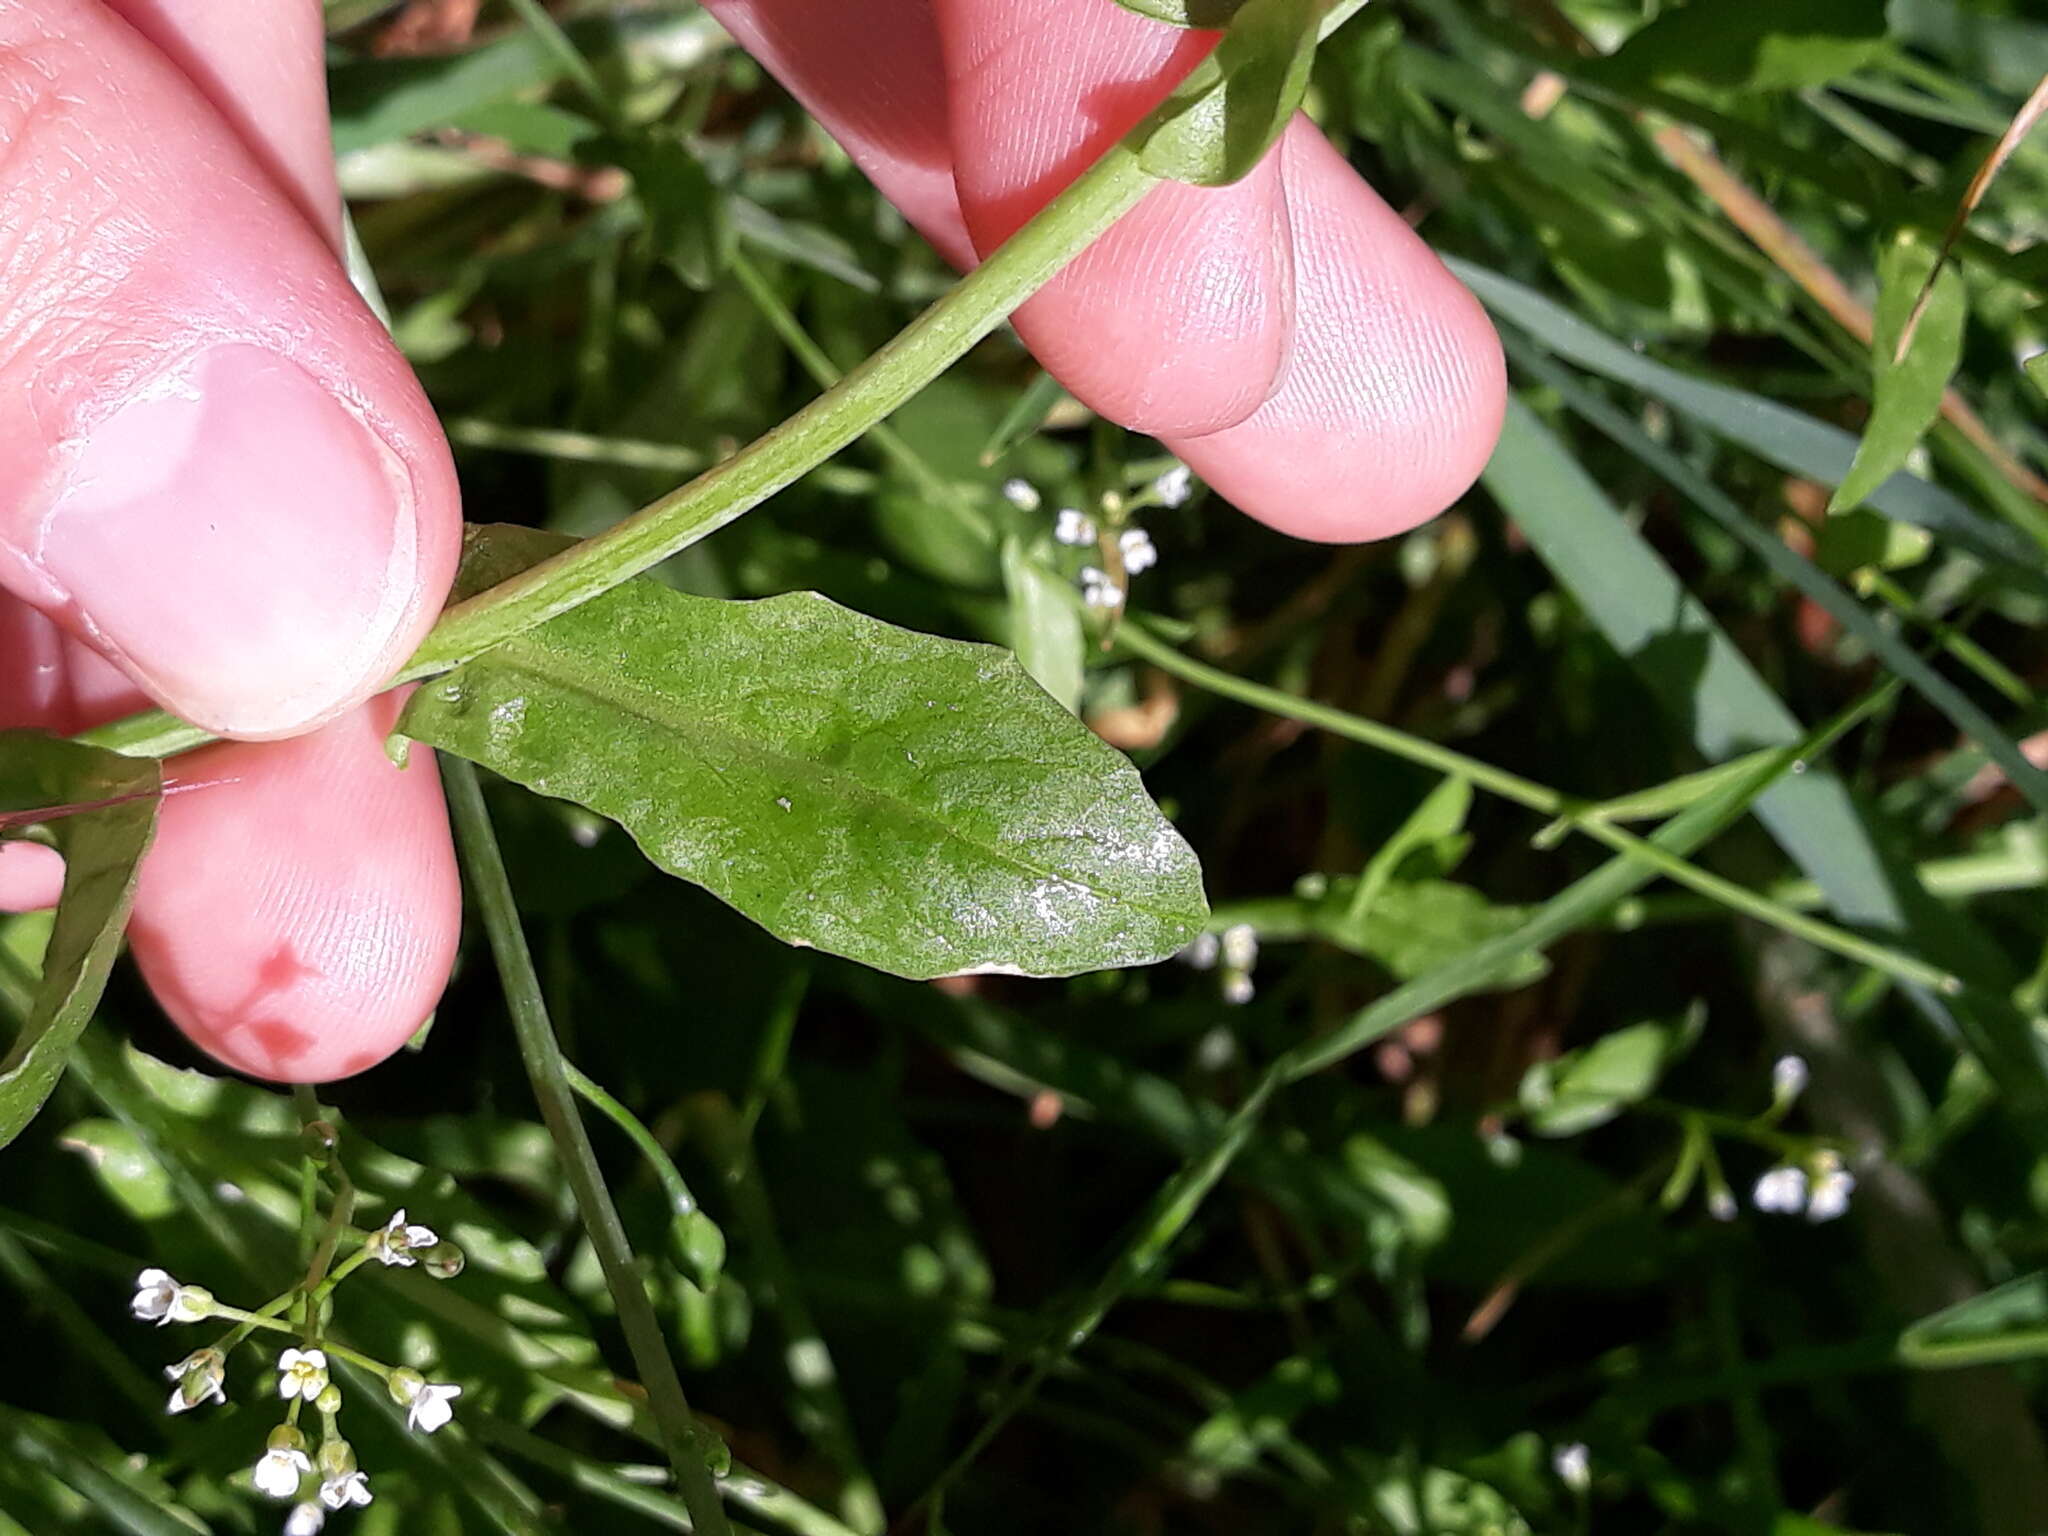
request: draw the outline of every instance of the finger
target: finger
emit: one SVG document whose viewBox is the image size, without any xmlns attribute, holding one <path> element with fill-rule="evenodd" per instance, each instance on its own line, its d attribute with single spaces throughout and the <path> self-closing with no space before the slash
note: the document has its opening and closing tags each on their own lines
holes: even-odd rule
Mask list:
<svg viewBox="0 0 2048 1536">
<path fill-rule="evenodd" d="M 194 86 L 140 35 L 94 0 L 0 1 L 0 343 L 0 582 L 109 655 L 157 701 L 220 734 L 281 736 L 346 710 L 395 670 L 430 624 L 452 574 L 460 523 L 452 466 L 430 409 L 401 357 L 352 291 L 331 249 Z"/>
<path fill-rule="evenodd" d="M 1393 536 L 1435 516 L 1470 488 L 1493 449 L 1504 415 L 1505 371 L 1499 340 L 1481 306 L 1400 217 L 1368 187 L 1307 119 L 1297 117 L 1279 146 L 1296 260 L 1294 344 L 1277 391 L 1251 419 L 1214 435 L 1170 440 L 1170 446 L 1216 490 L 1263 521 L 1297 537 L 1331 543 Z"/>
<path fill-rule="evenodd" d="M 144 861 L 129 932 L 142 974 L 186 1035 L 222 1061 L 256 1076 L 316 1082 L 364 1069 L 399 1048 L 428 1016 L 445 984 L 460 929 L 460 900 L 445 812 L 431 755 L 421 749 L 412 768 L 396 770 L 381 748 L 400 701 L 386 694 L 315 733 L 289 742 L 224 744 L 166 763 L 166 781 L 183 789 L 160 802 L 156 839 Z M 133 709 L 140 698 L 131 682 L 36 611 L 0 593 L 0 728 L 31 727 L 69 734 Z M 0 845 L 0 912 L 54 906 L 61 892 L 62 859 L 49 847 L 19 842 Z"/>
<path fill-rule="evenodd" d="M 948 139 L 945 73 L 927 0 L 707 0 L 707 8 L 751 56 L 781 80 L 915 227 L 953 264 L 965 269 L 977 260 L 959 206 Z"/>
<path fill-rule="evenodd" d="M 363 1071 L 400 1048 L 432 1011 L 451 971 L 459 927 L 460 892 L 433 753 L 417 747 L 403 770 L 390 763 L 382 747 L 403 700 L 395 693 L 379 697 L 333 723 L 289 741 L 209 747 L 168 765 L 179 783 L 206 786 L 167 796 L 161 804 L 155 843 L 143 867 L 129 932 L 132 951 L 150 988 L 185 1034 L 215 1058 L 249 1075 L 277 1081 L 321 1082 Z"/>
<path fill-rule="evenodd" d="M 1222 189 L 1162 184 L 1015 313 L 1014 326 L 1039 359 L 1079 400 L 1122 425 L 1157 435 L 1206 433 L 1236 424 L 1257 409 L 1271 392 L 1289 342 L 1294 267 L 1279 163 L 1271 156 L 1243 181 Z M 937 0 L 936 15 L 948 75 L 951 137 L 961 208 L 978 253 L 987 256 L 1151 110 L 1212 48 L 1216 34 L 1171 28 L 1099 0 Z"/>
<path fill-rule="evenodd" d="M 324 72 L 324 35 L 319 0 L 100 0 L 156 46 L 203 95 L 332 248 L 342 248 L 341 203 L 331 146 Z"/>
<path fill-rule="evenodd" d="M 1278 175 L 1288 230 L 1280 240 L 1291 282 L 1292 326 L 1272 392 L 1254 414 L 1234 427 L 1202 435 L 1164 432 L 1169 444 L 1242 509 L 1284 532 L 1327 541 L 1353 541 L 1399 532 L 1439 512 L 1468 487 L 1489 454 L 1504 408 L 1504 375 L 1498 342 L 1479 307 L 1410 230 L 1304 121 L 1295 123 L 1260 175 Z M 842 137 L 885 103 L 891 131 L 864 138 L 855 158 L 898 205 L 929 183 L 929 141 L 918 137 L 915 120 L 944 98 L 918 29 L 931 25 L 931 0 L 873 0 L 828 37 L 838 7 L 825 0 L 713 0 L 712 8 L 834 135 Z M 1092 384 L 1112 420 L 1137 421 L 1120 411 L 1170 397 L 1176 380 L 1202 367 L 1201 307 L 1184 308 L 1169 334 L 1188 343 L 1166 363 L 1162 341 L 1152 351 L 1091 347 L 1090 337 L 1109 334 L 1117 315 L 1158 302 L 1158 274 L 1136 259 L 1095 275 L 1054 335 L 1032 334 L 1064 384 L 1096 354 Z M 1011 132 L 1050 132 L 1065 123 L 1064 148 L 1101 135 L 1086 94 L 1055 99 L 1049 75 L 1036 96 L 1013 98 Z M 1003 18 L 1063 17 L 1064 8 L 1024 7 L 1015 0 L 941 0 L 949 29 L 974 8 L 985 36 L 1001 39 Z M 1001 145 L 1002 123 L 978 130 L 960 120 L 972 107 L 953 111 L 962 139 L 958 178 L 965 204 L 978 205 L 985 173 L 967 161 L 971 144 Z M 974 91 L 975 59 L 955 60 L 955 91 Z M 1104 0 L 1094 26 L 1123 28 L 1128 21 Z M 1180 257 L 1162 245 L 1149 252 L 1152 267 L 1169 270 Z M 980 94 L 1001 101 L 992 64 Z M 893 150 L 912 141 L 921 147 L 914 165 Z"/>
</svg>

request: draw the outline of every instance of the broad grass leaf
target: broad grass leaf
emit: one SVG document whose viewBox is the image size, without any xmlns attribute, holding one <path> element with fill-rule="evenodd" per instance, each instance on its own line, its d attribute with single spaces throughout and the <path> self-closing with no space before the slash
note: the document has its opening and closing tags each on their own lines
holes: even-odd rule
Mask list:
<svg viewBox="0 0 2048 1536">
<path fill-rule="evenodd" d="M 1895 240 L 1882 259 L 1872 354 L 1874 371 L 1873 410 L 1851 470 L 1830 501 L 1831 512 L 1853 509 L 1902 466 L 1939 413 L 1943 395 L 1959 361 L 1967 315 L 1967 298 L 1962 278 L 1951 265 L 1935 271 L 1939 256 L 1935 247 L 1910 230 Z M 1910 345 L 1901 357 L 1897 349 L 1909 318 L 1931 278 L 1934 285 Z"/>
<path fill-rule="evenodd" d="M 1484 482 L 1529 538 L 1539 555 L 1704 755 L 1714 762 L 1801 739 L 1800 724 L 1705 610 L 1522 400 L 1511 397 L 1500 448 L 1486 471 Z M 2048 1055 L 2016 1010 L 1995 1000 L 2010 984 L 2005 961 L 1966 917 L 1932 898 L 1916 873 L 1825 766 L 1774 783 L 1756 802 L 1756 814 L 1787 854 L 1820 885 L 1835 913 L 1847 921 L 1910 941 L 1921 953 L 1981 984 L 1968 999 L 1915 998 L 1922 1011 L 1963 1033 L 2016 1104 L 2028 1106 L 2029 1126 L 2048 1108 Z"/>
<path fill-rule="evenodd" d="M 138 866 L 153 834 L 161 777 L 154 760 L 133 759 L 30 732 L 0 733 L 0 812 L 20 812 L 81 802 L 114 801 L 89 812 L 51 821 L 50 832 L 66 863 L 65 880 L 40 979 L 23 1025 L 0 1067 L 0 1147 L 11 1141 L 33 1118 L 61 1076 L 71 1048 L 95 1010 L 121 942 L 132 900 Z"/>
<path fill-rule="evenodd" d="M 1447 263 L 1495 315 L 1518 326 L 1547 351 L 1602 376 L 1643 391 L 1725 439 L 1790 472 L 1833 487 L 1847 476 L 1859 443 L 1853 435 L 1759 395 L 1694 377 L 1644 356 L 1536 290 L 1489 269 L 1453 257 Z M 2038 551 L 2016 530 L 1988 520 L 1943 486 L 1900 472 L 1865 497 L 1868 510 L 1933 531 L 1992 564 L 2028 566 L 2038 562 Z M 2035 576 L 2036 590 L 2048 590 Z"/>
<path fill-rule="evenodd" d="M 1248 175 L 1278 138 L 1305 95 L 1324 8 L 1319 0 L 1244 0 L 1213 56 L 1224 77 L 1219 83 L 1192 84 L 1168 100 L 1160 125 L 1149 135 L 1140 151 L 1141 163 L 1151 174 L 1200 186 L 1228 185 Z"/>
<path fill-rule="evenodd" d="M 1207 915 L 1194 854 L 1146 796 L 1136 771 L 1031 682 L 1009 653 L 897 629 L 803 592 L 751 603 L 720 603 L 633 581 L 474 660 L 416 693 L 400 729 L 543 793 L 579 802 L 622 823 L 661 868 L 705 887 L 779 937 L 916 979 L 981 970 L 1053 975 L 1158 961 L 1191 940 Z M 472 539 L 465 586 L 491 585 L 558 546 L 515 529 Z"/>
</svg>

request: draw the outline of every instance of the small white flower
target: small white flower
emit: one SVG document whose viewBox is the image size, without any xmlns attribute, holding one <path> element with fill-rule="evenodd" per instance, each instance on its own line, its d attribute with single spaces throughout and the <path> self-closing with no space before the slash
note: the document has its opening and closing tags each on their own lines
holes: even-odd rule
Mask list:
<svg viewBox="0 0 2048 1536">
<path fill-rule="evenodd" d="M 1734 1195 L 1726 1187 L 1715 1187 L 1709 1191 L 1706 1202 L 1709 1216 L 1716 1221 L 1725 1223 L 1734 1221 L 1738 1214 L 1738 1206 Z"/>
<path fill-rule="evenodd" d="M 1220 945 L 1217 935 L 1204 930 L 1179 952 L 1179 958 L 1193 969 L 1207 970 L 1215 967 L 1220 951 Z"/>
<path fill-rule="evenodd" d="M 1808 1178 L 1804 1170 L 1794 1165 L 1780 1165 L 1769 1170 L 1758 1178 L 1752 1192 L 1752 1201 L 1759 1211 L 1794 1215 L 1807 1205 Z"/>
<path fill-rule="evenodd" d="M 1176 508 L 1186 503 L 1192 493 L 1192 472 L 1186 464 L 1178 464 L 1157 478 L 1153 486 L 1154 493 L 1163 506 Z"/>
<path fill-rule="evenodd" d="M 1856 1184 L 1855 1176 L 1843 1166 L 1838 1155 L 1824 1151 L 1815 1160 L 1815 1168 L 1806 1209 L 1806 1217 L 1809 1222 L 1820 1223 L 1836 1219 L 1846 1212 Z"/>
<path fill-rule="evenodd" d="M 283 1536 L 318 1536 L 325 1524 L 326 1518 L 325 1512 L 319 1504 L 310 1501 L 296 1505 L 290 1513 L 283 1528 Z"/>
<path fill-rule="evenodd" d="M 218 1350 L 209 1347 L 199 1350 L 164 1370 L 165 1378 L 176 1383 L 167 1405 L 167 1411 L 173 1414 L 182 1413 L 207 1400 L 224 1401 L 223 1385 L 225 1358 Z"/>
<path fill-rule="evenodd" d="M 401 1368 L 392 1372 L 387 1384 L 394 1401 L 407 1410 L 407 1428 L 431 1434 L 451 1421 L 454 1413 L 449 1403 L 463 1391 L 459 1385 L 429 1383 L 419 1372 L 410 1368 Z"/>
<path fill-rule="evenodd" d="M 146 1268 L 137 1276 L 135 1293 L 131 1299 L 131 1310 L 136 1320 L 155 1321 L 161 1325 L 169 1320 L 169 1311 L 180 1290 L 178 1283 L 166 1272 L 157 1268 Z"/>
<path fill-rule="evenodd" d="M 296 1495 L 302 1476 L 312 1470 L 312 1463 L 303 1450 L 286 1445 L 272 1445 L 258 1462 L 252 1472 L 252 1480 L 259 1490 L 279 1500 L 292 1499 Z"/>
<path fill-rule="evenodd" d="M 1118 542 L 1126 573 L 1133 576 L 1141 573 L 1157 563 L 1157 551 L 1148 534 L 1141 528 L 1133 527 L 1125 530 L 1120 534 Z"/>
<path fill-rule="evenodd" d="M 1251 925 L 1240 923 L 1225 930 L 1221 938 L 1221 962 L 1229 969 L 1248 972 L 1256 963 L 1260 951 L 1256 931 Z"/>
<path fill-rule="evenodd" d="M 1583 1492 L 1590 1484 L 1589 1448 L 1583 1443 L 1571 1443 L 1555 1447 L 1552 1456 L 1552 1466 L 1560 1481 L 1575 1492 Z"/>
<path fill-rule="evenodd" d="M 352 1505 L 367 1505 L 373 1500 L 367 1485 L 367 1475 L 358 1469 L 324 1478 L 319 1487 L 319 1499 L 330 1509 L 339 1510 Z"/>
<path fill-rule="evenodd" d="M 1040 492 L 1029 482 L 1021 478 L 1010 478 L 1002 484 L 1001 493 L 1006 501 L 1020 510 L 1030 512 L 1037 510 L 1041 503 Z"/>
<path fill-rule="evenodd" d="M 1120 606 L 1124 599 L 1124 592 L 1122 587 L 1110 579 L 1106 573 L 1094 566 L 1083 567 L 1079 575 L 1084 603 L 1091 608 L 1108 609 Z"/>
<path fill-rule="evenodd" d="M 173 1322 L 184 1323 L 200 1321 L 212 1315 L 213 1296 L 203 1287 L 182 1285 L 166 1272 L 156 1268 L 148 1268 L 138 1274 L 135 1292 L 131 1299 L 131 1312 L 136 1319 L 155 1322 L 160 1326 Z"/>
<path fill-rule="evenodd" d="M 1221 991 L 1223 1000 L 1227 1005 L 1240 1006 L 1249 1003 L 1255 995 L 1255 986 L 1250 976 L 1243 973 L 1232 973 L 1224 978 Z"/>
<path fill-rule="evenodd" d="M 405 1208 L 398 1208 L 384 1227 L 371 1235 L 369 1245 L 375 1258 L 387 1266 L 412 1267 L 417 1261 L 413 1250 L 429 1248 L 439 1241 L 438 1236 L 432 1229 L 423 1225 L 407 1223 Z"/>
<path fill-rule="evenodd" d="M 1098 537 L 1096 525 L 1091 518 L 1075 508 L 1064 508 L 1057 512 L 1054 535 L 1055 539 L 1062 544 L 1077 547 L 1095 545 Z"/>
<path fill-rule="evenodd" d="M 1773 1065 L 1771 1075 L 1772 1095 L 1775 1103 L 1788 1104 L 1802 1093 L 1809 1081 L 1810 1075 L 1807 1062 L 1799 1055 L 1789 1054 L 1779 1058 Z"/>
<path fill-rule="evenodd" d="M 329 1384 L 329 1365 L 324 1351 L 315 1348 L 302 1351 L 296 1348 L 287 1348 L 280 1356 L 278 1362 L 279 1379 L 278 1388 L 280 1397 L 288 1400 L 297 1397 L 311 1402 L 319 1397 Z"/>
</svg>

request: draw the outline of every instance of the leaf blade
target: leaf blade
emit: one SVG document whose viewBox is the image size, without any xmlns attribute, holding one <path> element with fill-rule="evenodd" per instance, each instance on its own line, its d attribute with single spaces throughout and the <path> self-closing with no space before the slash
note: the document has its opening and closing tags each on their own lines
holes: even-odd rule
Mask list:
<svg viewBox="0 0 2048 1536">
<path fill-rule="evenodd" d="M 750 603 L 722 603 L 632 582 L 426 685 L 409 705 L 401 730 L 542 792 L 581 803 L 622 823 L 660 867 L 703 886 L 781 938 L 915 978 L 979 971 L 1061 974 L 1162 959 L 1193 938 L 1207 912 L 1192 851 L 1145 797 L 1135 769 L 1034 685 L 1009 653 L 902 631 L 802 592 Z M 504 565 L 511 545 L 542 554 L 537 540 L 498 537 L 475 569 Z"/>
<path fill-rule="evenodd" d="M 0 1066 L 0 1147 L 4 1147 L 33 1119 L 62 1074 L 69 1052 L 97 1005 L 124 932 L 140 861 L 153 835 L 162 775 L 155 760 L 133 759 L 30 732 L 0 732 L 0 810 L 23 811 L 60 804 L 107 801 L 97 809 L 50 822 L 52 836 L 65 858 L 65 880 L 41 978 L 20 1032 Z"/>
</svg>

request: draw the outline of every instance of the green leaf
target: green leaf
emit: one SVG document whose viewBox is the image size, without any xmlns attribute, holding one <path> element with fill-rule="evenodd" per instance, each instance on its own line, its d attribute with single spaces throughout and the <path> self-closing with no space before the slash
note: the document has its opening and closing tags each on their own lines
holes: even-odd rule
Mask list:
<svg viewBox="0 0 2048 1536">
<path fill-rule="evenodd" d="M 1083 683 L 1085 639 L 1080 616 L 1061 578 L 1027 554 L 1020 540 L 1006 539 L 1003 550 L 1003 573 L 1010 606 L 1010 644 L 1025 672 L 1071 713 L 1078 712 Z"/>
<path fill-rule="evenodd" d="M 1876 311 L 1873 345 L 1874 385 L 1873 412 L 1851 469 L 1829 504 L 1832 512 L 1855 508 L 1904 463 L 1939 413 L 1943 395 L 1959 361 L 1967 315 L 1967 298 L 1961 276 L 1947 264 L 1935 275 L 1938 250 L 1909 229 L 1896 239 L 1880 263 L 1880 296 Z M 1931 276 L 1934 286 L 1904 358 L 1897 356 L 1901 335 Z"/>
<path fill-rule="evenodd" d="M 1889 51 L 1884 6 L 1871 0 L 1693 0 L 1639 30 L 1597 73 L 1621 82 L 1664 83 L 1687 80 L 1719 89 L 1746 91 L 1788 90 L 1819 86 L 1857 70 Z"/>
<path fill-rule="evenodd" d="M 1201 186 L 1228 185 L 1248 175 L 1278 138 L 1305 95 L 1324 9 L 1319 0 L 1244 0 L 1213 56 L 1224 77 L 1219 85 L 1189 83 L 1168 100 L 1159 126 L 1148 136 L 1140 152 L 1141 165 L 1152 174 Z"/>
<path fill-rule="evenodd" d="M 0 1147 L 13 1140 L 35 1115 L 61 1076 L 72 1046 L 96 1007 L 121 941 L 132 899 L 137 868 L 153 834 L 161 782 L 158 764 L 27 732 L 0 733 L 0 813 L 109 801 L 89 811 L 52 820 L 48 826 L 66 865 L 61 898 L 42 971 L 26 1020 L 0 1068 Z"/>
<path fill-rule="evenodd" d="M 1453 776 L 1442 780 L 1374 854 L 1353 890 L 1348 915 L 1352 923 L 1362 922 L 1411 854 L 1423 849 L 1451 848 L 1453 856 L 1440 860 L 1436 873 L 1446 873 L 1464 853 L 1458 839 L 1470 809 L 1472 792 L 1469 780 Z"/>
<path fill-rule="evenodd" d="M 1135 770 L 1040 690 L 1006 652 L 898 630 L 803 592 L 751 603 L 717 602 L 634 581 L 498 648 L 418 691 L 399 728 L 407 735 L 466 757 L 543 793 L 574 800 L 623 823 L 658 866 L 703 886 L 781 938 L 915 978 L 984 970 L 1057 975 L 1163 959 L 1198 933 L 1207 911 L 1194 854 L 1146 797 Z M 545 536 L 500 528 L 472 539 L 464 586 L 491 585 L 559 546 Z"/>
<path fill-rule="evenodd" d="M 1152 19 L 1183 27 L 1196 28 L 1216 28 L 1226 26 L 1246 0 L 1115 0 L 1123 8 Z"/>
<path fill-rule="evenodd" d="M 1704 1020 L 1703 1010 L 1696 1007 L 1677 1023 L 1646 1022 L 1616 1030 L 1587 1046 L 1551 1061 L 1534 1063 L 1524 1075 L 1517 1095 L 1529 1126 L 1536 1134 L 1552 1137 L 1574 1136 L 1611 1120 L 1625 1108 L 1650 1096 L 1669 1067 L 1696 1039 Z"/>
<path fill-rule="evenodd" d="M 1845 479 L 1859 443 L 1852 435 L 1761 396 L 1689 376 L 1637 352 L 1535 290 L 1484 267 L 1452 257 L 1447 263 L 1496 316 L 1518 325 L 1550 353 L 1653 396 L 1718 435 L 1795 474 L 1832 486 Z M 1869 509 L 1938 533 L 1989 563 L 2026 568 L 2038 562 L 2038 549 L 2015 529 L 1987 520 L 1944 487 L 1903 472 L 1892 477 L 1866 499 Z"/>
<path fill-rule="evenodd" d="M 655 252 L 688 286 L 701 291 L 714 286 L 728 264 L 738 238 L 721 188 L 716 185 L 702 161 L 677 134 L 651 128 L 629 136 L 607 137 L 596 144 L 593 159 L 618 165 L 631 175 L 634 193 L 645 214 Z"/>
<path fill-rule="evenodd" d="M 1898 1342 L 1898 1356 L 1907 1365 L 1923 1369 L 1955 1368 L 2037 1358 L 2048 1353 L 2048 1272 L 2036 1272 L 2012 1280 L 1916 1321 L 1904 1330 Z"/>
</svg>

